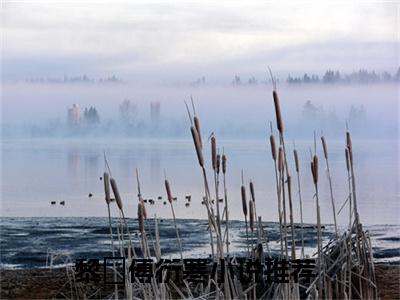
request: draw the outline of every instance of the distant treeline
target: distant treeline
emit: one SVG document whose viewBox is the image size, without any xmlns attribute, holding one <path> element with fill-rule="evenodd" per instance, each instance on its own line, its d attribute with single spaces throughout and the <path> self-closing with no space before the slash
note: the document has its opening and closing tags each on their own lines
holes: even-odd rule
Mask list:
<svg viewBox="0 0 400 300">
<path fill-rule="evenodd" d="M 379 73 L 362 69 L 348 73 L 342 73 L 337 70 L 327 70 L 322 77 L 316 74 L 311 74 L 305 73 L 301 76 L 296 77 L 289 74 L 285 81 L 289 84 L 362 84 L 385 83 L 400 83 L 400 66 L 396 72 L 392 74 L 386 71 Z M 259 81 L 253 76 L 247 79 L 243 80 L 239 75 L 235 75 L 231 83 L 234 86 L 250 85 L 265 84 L 270 84 L 270 80 Z M 194 84 L 205 84 L 205 78 L 201 81 L 197 80 Z M 278 78 L 277 81 L 281 81 Z"/>
<path fill-rule="evenodd" d="M 114 75 L 108 76 L 110 77 L 100 78 L 91 78 L 89 77 L 85 74 L 81 75 L 68 77 L 70 76 L 65 75 L 63 78 L 49 77 L 43 78 L 45 77 L 39 77 L 26 79 L 25 81 L 31 83 L 101 83 L 120 83 L 124 82 L 121 79 Z"/>
<path fill-rule="evenodd" d="M 344 83 L 349 84 L 354 83 L 367 84 L 371 83 L 392 82 L 400 82 L 400 66 L 396 73 L 392 74 L 386 71 L 379 73 L 362 69 L 352 72 L 348 74 L 344 73 L 341 73 L 337 70 L 327 70 L 324 75 L 320 79 L 315 73 L 310 75 L 306 73 L 300 77 L 293 77 L 289 74 L 287 79 L 287 83 L 291 84 L 304 83 L 322 83 L 327 84 Z"/>
</svg>

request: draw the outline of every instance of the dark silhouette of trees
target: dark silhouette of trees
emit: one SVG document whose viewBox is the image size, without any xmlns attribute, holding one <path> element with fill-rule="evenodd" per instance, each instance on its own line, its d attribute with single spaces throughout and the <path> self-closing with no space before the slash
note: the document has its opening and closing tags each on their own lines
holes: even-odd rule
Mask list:
<svg viewBox="0 0 400 300">
<path fill-rule="evenodd" d="M 84 119 L 85 123 L 91 125 L 95 125 L 100 123 L 100 118 L 98 113 L 95 107 L 91 106 L 89 109 L 87 108 L 84 109 Z"/>
<path fill-rule="evenodd" d="M 346 84 L 354 84 L 352 83 L 360 84 L 383 83 L 396 82 L 400 82 L 400 66 L 396 73 L 392 75 L 389 72 L 385 71 L 379 74 L 374 71 L 370 71 L 363 69 L 346 74 L 342 74 L 338 71 L 332 70 L 327 70 L 323 76 L 320 81 L 319 76 L 314 74 L 310 76 L 306 73 L 302 76 L 298 77 L 294 77 L 289 74 L 286 81 L 290 84 L 302 84 L 317 83 L 321 82 L 325 84 L 335 84 L 339 83 Z"/>
<path fill-rule="evenodd" d="M 232 85 L 237 86 L 241 85 L 242 84 L 240 76 L 236 75 L 235 76 L 232 82 Z"/>
</svg>

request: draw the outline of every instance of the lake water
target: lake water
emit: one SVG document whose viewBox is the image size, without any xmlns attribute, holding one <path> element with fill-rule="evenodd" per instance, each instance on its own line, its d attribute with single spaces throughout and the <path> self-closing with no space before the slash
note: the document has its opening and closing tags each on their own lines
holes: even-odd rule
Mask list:
<svg viewBox="0 0 400 300">
<path fill-rule="evenodd" d="M 64 265 L 65 259 L 69 259 L 73 262 L 78 258 L 96 258 L 101 260 L 107 256 L 111 256 L 111 244 L 108 223 L 108 218 L 87 217 L 53 218 L 0 218 L 1 238 L 0 269 L 45 267 L 48 254 L 59 255 L 58 259 L 54 260 L 54 265 Z M 363 227 L 369 232 L 373 249 L 374 261 L 396 264 L 400 264 L 400 241 L 399 237 L 400 225 L 372 225 Z M 211 254 L 206 220 L 178 219 L 177 224 L 179 229 L 184 258 L 205 258 Z M 161 253 L 164 258 L 179 258 L 179 252 L 173 220 L 158 218 L 158 225 L 160 237 Z M 245 256 L 247 247 L 244 221 L 231 221 L 229 225 L 230 244 L 230 254 L 238 256 Z M 277 256 L 280 251 L 279 223 L 264 222 L 263 226 L 268 242 L 268 248 L 264 245 L 264 250 L 273 256 Z M 305 254 L 311 256 L 316 253 L 317 236 L 316 229 L 307 227 L 304 234 Z M 136 253 L 140 256 L 140 238 L 138 234 L 138 222 L 134 219 L 127 219 Z M 322 229 L 322 240 L 325 246 L 334 236 L 334 226 L 329 225 Z M 154 219 L 146 219 L 145 227 L 150 242 L 154 239 Z M 297 252 L 300 256 L 301 235 L 300 230 L 296 229 L 296 236 Z M 113 218 L 114 234 L 119 220 Z M 152 245 L 150 254 L 154 255 Z"/>
<path fill-rule="evenodd" d="M 138 167 L 143 197 L 147 199 L 155 199 L 155 205 L 147 205 L 148 214 L 167 218 L 171 217 L 170 209 L 162 203 L 166 198 L 164 187 L 164 169 L 170 182 L 172 192 L 178 199 L 175 205 L 178 218 L 202 219 L 206 217 L 206 210 L 201 204 L 201 198 L 204 193 L 203 183 L 192 141 L 188 139 L 116 139 L 16 139 L 2 140 L 2 162 L 1 215 L 11 217 L 53 217 L 96 216 L 103 217 L 107 215 L 103 191 L 103 183 L 100 179 L 104 171 L 103 151 L 107 156 L 112 174 L 117 181 L 123 200 L 127 217 L 136 217 L 137 201 L 137 191 L 135 169 Z M 361 221 L 366 224 L 400 224 L 399 159 L 397 140 L 361 140 L 353 139 L 358 204 Z M 227 182 L 231 219 L 242 219 L 240 193 L 242 168 L 247 186 L 250 179 L 254 182 L 256 194 L 257 212 L 265 221 L 277 221 L 277 206 L 274 171 L 268 140 L 218 140 L 218 146 L 225 149 L 228 160 Z M 344 202 L 348 194 L 344 152 L 344 140 L 328 140 L 332 177 L 337 211 Z M 301 180 L 305 222 L 315 223 L 315 200 L 309 166 L 310 155 L 308 150 L 314 146 L 312 140 L 297 140 L 296 144 L 299 152 L 301 163 Z M 320 157 L 320 198 L 323 223 L 332 223 L 328 180 L 324 174 L 325 166 L 319 143 L 318 150 Z M 299 207 L 297 195 L 297 181 L 293 180 L 293 192 L 295 215 L 295 221 L 299 221 Z M 210 170 L 209 145 L 205 154 L 211 190 L 214 191 L 212 174 Z M 347 224 L 348 211 L 346 205 L 338 218 L 339 224 Z M 289 164 L 293 166 L 291 141 L 288 141 Z M 193 195 L 189 208 L 185 206 L 185 195 Z M 58 205 L 60 201 L 65 201 L 65 206 Z M 50 201 L 56 201 L 57 205 L 51 205 Z M 162 196 L 163 200 L 157 200 L 158 196 Z M 112 214 L 117 215 L 115 207 Z M 89 192 L 94 195 L 88 198 Z"/>
</svg>

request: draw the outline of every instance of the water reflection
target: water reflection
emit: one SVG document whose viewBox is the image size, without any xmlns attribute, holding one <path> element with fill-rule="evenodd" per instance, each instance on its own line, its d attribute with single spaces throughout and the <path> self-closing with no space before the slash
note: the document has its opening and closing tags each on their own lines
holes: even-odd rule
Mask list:
<svg viewBox="0 0 400 300">
<path fill-rule="evenodd" d="M 191 140 L 140 140 L 116 139 L 107 141 L 99 140 L 84 140 L 12 141 L 3 146 L 3 174 L 7 174 L 2 186 L 2 210 L 14 216 L 63 215 L 68 207 L 70 215 L 95 215 L 104 216 L 103 184 L 99 179 L 104 170 L 103 151 L 105 151 L 111 168 L 112 174 L 117 180 L 120 191 L 132 216 L 136 214 L 136 196 L 137 192 L 135 169 L 139 168 L 142 192 L 147 199 L 165 195 L 163 183 L 165 168 L 174 196 L 179 198 L 176 204 L 177 215 L 183 217 L 205 217 L 205 211 L 200 202 L 204 192 L 202 179 Z M 363 222 L 372 223 L 399 223 L 400 210 L 398 189 L 399 179 L 396 162 L 398 153 L 396 141 L 358 141 L 354 140 L 356 179 L 360 213 Z M 267 141 L 256 140 L 244 141 L 219 141 L 228 157 L 228 172 L 227 177 L 228 195 L 232 210 L 230 214 L 232 218 L 241 219 L 240 200 L 241 170 L 244 169 L 246 185 L 250 179 L 255 183 L 257 197 L 257 212 L 265 220 L 275 220 L 277 205 L 274 174 Z M 343 147 L 343 140 L 329 140 L 330 163 L 337 208 L 341 206 L 348 194 Z M 296 141 L 300 158 L 302 191 L 305 220 L 311 222 L 315 221 L 315 200 L 313 196 L 312 181 L 309 169 L 309 148 L 313 141 Z M 324 164 L 321 162 L 321 213 L 324 220 L 329 223 L 331 218 L 329 187 L 324 170 Z M 67 204 L 65 209 L 61 211 L 51 210 L 49 202 L 56 198 L 65 199 Z M 156 213 L 170 218 L 169 213 L 163 208 L 162 201 L 149 208 L 149 215 Z M 185 194 L 193 195 L 190 207 L 185 207 Z M 209 149 L 205 147 L 205 159 L 208 170 L 210 165 Z M 297 218 L 297 196 L 294 195 L 295 218 Z M 88 193 L 93 193 L 94 197 L 88 200 Z M 346 213 L 338 217 L 344 221 Z M 294 163 L 289 156 L 289 165 Z M 297 184 L 292 189 L 297 192 Z M 211 181 L 211 172 L 207 171 Z"/>
</svg>

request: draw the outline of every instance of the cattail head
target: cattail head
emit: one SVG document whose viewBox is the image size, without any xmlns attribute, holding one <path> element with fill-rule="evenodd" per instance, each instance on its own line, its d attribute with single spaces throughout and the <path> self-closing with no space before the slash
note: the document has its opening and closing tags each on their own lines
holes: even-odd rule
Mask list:
<svg viewBox="0 0 400 300">
<path fill-rule="evenodd" d="M 222 157 L 222 170 L 223 174 L 226 174 L 226 167 L 227 159 L 225 154 L 223 154 Z"/>
<path fill-rule="evenodd" d="M 352 149 L 346 148 L 348 149 L 348 153 L 350 166 L 352 166 L 353 162 L 353 158 Z"/>
<path fill-rule="evenodd" d="M 139 199 L 139 201 L 142 205 L 143 211 L 143 215 L 144 219 L 147 219 L 147 213 L 146 206 L 145 206 L 143 198 L 140 196 Z"/>
<path fill-rule="evenodd" d="M 201 149 L 202 149 L 202 142 L 201 133 L 199 120 L 197 116 L 194 116 L 194 124 L 195 128 L 198 133 L 199 144 Z"/>
<path fill-rule="evenodd" d="M 317 155 L 314 155 L 313 160 L 313 170 L 314 168 L 313 177 L 314 184 L 317 184 L 318 180 L 318 159 Z"/>
<path fill-rule="evenodd" d="M 346 145 L 349 150 L 349 152 L 352 152 L 352 143 L 351 136 L 349 131 L 347 131 L 346 134 Z"/>
<path fill-rule="evenodd" d="M 217 168 L 217 153 L 216 140 L 214 136 L 212 136 L 211 139 L 211 146 L 212 162 L 212 167 L 215 172 Z"/>
<path fill-rule="evenodd" d="M 295 163 L 295 167 L 297 174 L 299 171 L 299 163 L 298 154 L 296 149 L 293 150 L 293 151 Z"/>
<path fill-rule="evenodd" d="M 167 194 L 168 201 L 171 203 L 172 203 L 173 199 L 170 187 L 169 181 L 166 178 L 165 182 L 165 186 Z"/>
<path fill-rule="evenodd" d="M 104 172 L 103 179 L 104 183 L 105 199 L 108 205 L 111 201 L 110 192 L 110 183 L 109 174 L 106 172 Z"/>
<path fill-rule="evenodd" d="M 247 214 L 247 210 L 246 193 L 245 186 L 243 185 L 242 184 L 241 189 L 242 205 L 243 213 L 245 216 L 246 218 Z"/>
<path fill-rule="evenodd" d="M 325 159 L 328 159 L 328 155 L 327 146 L 324 136 L 321 136 L 321 140 L 323 148 L 324 155 Z"/>
<path fill-rule="evenodd" d="M 281 114 L 279 99 L 277 92 L 274 89 L 273 93 L 273 97 L 275 109 L 277 125 L 278 131 L 282 134 L 284 129 L 283 124 L 283 122 Z"/>
<path fill-rule="evenodd" d="M 348 148 L 345 149 L 346 165 L 347 171 L 350 171 L 350 161 L 349 152 Z"/>
<path fill-rule="evenodd" d="M 255 197 L 254 186 L 252 181 L 250 181 L 249 186 L 250 188 L 251 200 L 255 202 Z"/>
<path fill-rule="evenodd" d="M 276 153 L 276 147 L 274 135 L 271 134 L 270 136 L 271 152 L 273 160 L 276 161 L 277 156 Z"/>
<path fill-rule="evenodd" d="M 311 161 L 310 166 L 311 166 L 311 170 L 313 181 L 314 183 L 315 174 L 314 176 L 315 170 L 314 169 L 314 165 L 313 161 Z"/>
<path fill-rule="evenodd" d="M 143 235 L 144 231 L 144 218 L 143 205 L 140 201 L 138 204 L 138 211 L 137 209 L 138 216 L 138 220 L 139 230 Z"/>
<path fill-rule="evenodd" d="M 283 154 L 283 150 L 281 146 L 279 147 L 278 156 L 278 168 L 279 172 L 283 173 L 284 167 Z"/>
<path fill-rule="evenodd" d="M 254 214 L 254 202 L 251 200 L 249 200 L 249 218 L 250 228 L 253 233 L 254 229 L 254 220 L 255 222 L 254 217 L 255 217 Z"/>
<path fill-rule="evenodd" d="M 220 172 L 221 158 L 220 154 L 217 154 L 217 170 L 216 171 L 218 175 Z"/>
<path fill-rule="evenodd" d="M 204 165 L 204 161 L 202 152 L 202 148 L 199 134 L 195 127 L 191 126 L 191 131 L 197 155 L 200 166 L 203 167 Z"/>
<path fill-rule="evenodd" d="M 110 178 L 110 182 L 111 186 L 117 205 L 121 211 L 123 206 L 122 204 L 122 201 L 120 196 L 116 182 L 114 179 L 115 178 Z"/>
</svg>

